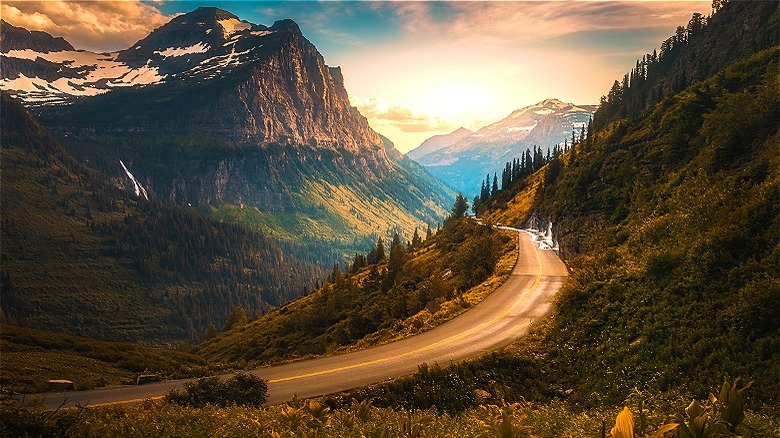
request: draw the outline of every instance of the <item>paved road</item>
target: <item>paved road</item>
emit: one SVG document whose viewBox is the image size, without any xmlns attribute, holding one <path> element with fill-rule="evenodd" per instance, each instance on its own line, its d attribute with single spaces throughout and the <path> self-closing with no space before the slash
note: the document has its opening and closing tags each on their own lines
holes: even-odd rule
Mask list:
<svg viewBox="0 0 780 438">
<path fill-rule="evenodd" d="M 423 363 L 448 365 L 452 361 L 458 361 L 500 348 L 525 335 L 531 322 L 547 315 L 554 295 L 562 285 L 567 274 L 565 266 L 553 251 L 540 250 L 529 233 L 506 227 L 501 228 L 518 231 L 518 260 L 509 278 L 492 294 L 476 306 L 450 321 L 422 334 L 388 344 L 351 353 L 258 369 L 251 372 L 269 381 L 269 403 L 284 403 L 295 395 L 302 398 L 322 395 L 380 382 L 415 372 L 418 365 Z M 137 402 L 149 398 L 159 398 L 173 388 L 182 387 L 188 380 L 161 382 L 139 386 L 123 386 L 65 393 L 46 393 L 44 402 L 47 407 L 57 407 L 62 404 L 101 405 Z"/>
</svg>

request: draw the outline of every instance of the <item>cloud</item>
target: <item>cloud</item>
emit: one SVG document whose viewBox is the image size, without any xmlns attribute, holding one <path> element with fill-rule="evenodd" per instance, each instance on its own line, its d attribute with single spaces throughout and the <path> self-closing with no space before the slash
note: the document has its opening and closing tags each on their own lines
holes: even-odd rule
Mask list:
<svg viewBox="0 0 780 438">
<path fill-rule="evenodd" d="M 394 4 L 395 14 L 402 21 L 405 31 L 416 36 L 425 34 L 440 38 L 464 38 L 515 44 L 564 36 L 581 32 L 611 30 L 631 30 L 647 28 L 673 28 L 688 20 L 694 11 L 709 13 L 711 5 L 709 1 L 686 1 L 668 2 L 626 1 L 620 2 L 590 1 L 563 2 L 559 1 L 497 2 L 446 2 L 404 3 Z"/>
<path fill-rule="evenodd" d="M 362 115 L 366 117 L 371 125 L 376 127 L 389 125 L 405 133 L 421 133 L 435 131 L 450 131 L 458 128 L 460 125 L 455 121 L 448 120 L 440 117 L 421 114 L 406 106 L 398 103 L 388 104 L 380 99 L 370 98 L 350 97 L 351 103 L 358 108 Z"/>
<path fill-rule="evenodd" d="M 155 6 L 137 1 L 57 1 L 4 1 L 0 6 L 0 13 L 3 19 L 16 26 L 24 27 L 29 30 L 41 30 L 56 36 L 62 36 L 78 49 L 85 49 L 102 52 L 124 49 L 145 36 L 154 29 L 168 22 L 173 17 L 163 15 Z"/>
</svg>

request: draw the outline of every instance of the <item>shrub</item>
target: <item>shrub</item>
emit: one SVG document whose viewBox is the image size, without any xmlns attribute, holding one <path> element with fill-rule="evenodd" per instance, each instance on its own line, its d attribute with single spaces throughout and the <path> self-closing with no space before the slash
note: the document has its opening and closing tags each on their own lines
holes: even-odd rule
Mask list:
<svg viewBox="0 0 780 438">
<path fill-rule="evenodd" d="M 173 390 L 167 394 L 166 400 L 183 406 L 200 407 L 210 404 L 221 407 L 233 405 L 246 406 L 260 406 L 267 401 L 267 381 L 251 374 L 239 373 L 223 381 L 220 377 L 212 377 L 202 378 L 186 385 L 183 391 Z"/>
</svg>

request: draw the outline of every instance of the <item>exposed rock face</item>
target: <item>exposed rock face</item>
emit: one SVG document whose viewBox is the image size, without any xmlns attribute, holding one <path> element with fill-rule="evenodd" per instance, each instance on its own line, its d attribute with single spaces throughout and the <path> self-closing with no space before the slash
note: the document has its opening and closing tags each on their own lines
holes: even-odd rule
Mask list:
<svg viewBox="0 0 780 438">
<path fill-rule="evenodd" d="M 53 112 L 42 109 L 44 116 L 55 115 L 52 125 L 76 127 L 87 125 L 109 131 L 191 133 L 195 132 L 252 144 L 287 143 L 352 151 L 369 149 L 382 155 L 382 140 L 369 126 L 366 119 L 350 105 L 340 68 L 327 66 L 318 51 L 302 34 L 297 24 L 290 20 L 279 20 L 270 28 L 241 21 L 234 15 L 216 8 L 200 8 L 194 12 L 177 17 L 128 49 L 93 60 L 55 62 L 28 53 L 4 57 L 2 61 L 27 77 L 52 82 L 63 76 L 77 82 L 67 70 L 78 64 L 94 72 L 81 82 L 68 101 L 73 103 L 70 108 Z M 126 92 L 113 91 L 117 86 L 112 80 L 97 74 L 106 69 L 105 62 L 126 73 L 115 81 L 140 93 L 128 99 Z M 128 82 L 128 76 L 150 76 L 149 80 Z M 105 94 L 95 99 L 74 99 L 84 94 Z M 11 90 L 16 83 L 0 82 L 0 86 Z M 61 87 L 57 96 L 64 98 L 65 90 Z M 45 105 L 48 96 L 37 95 Z M 19 76 L 3 72 L 6 79 Z M 77 52 L 82 59 L 90 52 Z M 139 108 L 141 100 L 147 104 Z"/>
<path fill-rule="evenodd" d="M 75 50 L 71 44 L 61 37 L 56 38 L 44 32 L 36 31 L 29 31 L 23 28 L 13 26 L 3 20 L 0 20 L 0 52 L 6 53 L 12 50 L 18 50 L 31 49 L 35 51 L 44 53 L 62 51 L 70 51 Z"/>
</svg>

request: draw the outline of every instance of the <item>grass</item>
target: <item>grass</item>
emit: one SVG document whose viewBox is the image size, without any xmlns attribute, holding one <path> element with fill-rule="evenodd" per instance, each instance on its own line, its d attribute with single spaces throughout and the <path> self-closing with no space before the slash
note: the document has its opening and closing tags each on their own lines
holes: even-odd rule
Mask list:
<svg viewBox="0 0 780 438">
<path fill-rule="evenodd" d="M 572 437 L 596 437 L 603 424 L 610 430 L 621 407 L 617 406 L 595 409 L 582 410 L 560 401 L 543 404 L 529 403 L 486 405 L 455 415 L 442 414 L 434 409 L 418 410 L 383 408 L 373 406 L 369 400 L 355 401 L 340 407 L 329 406 L 329 399 L 292 401 L 287 404 L 269 407 L 218 407 L 211 405 L 195 408 L 164 402 L 147 402 L 131 407 L 113 407 L 61 412 L 47 418 L 34 412 L 23 414 L 7 404 L 0 404 L 1 433 L 23 435 L 25 431 L 42 431 L 59 436 L 166 437 L 208 437 L 212 436 L 233 437 L 255 436 L 260 437 L 401 437 L 516 437 L 531 436 L 543 438 Z M 635 429 L 637 437 L 649 436 L 670 419 L 674 411 L 681 410 L 688 404 L 681 398 L 667 399 L 649 399 L 645 400 L 642 420 L 645 425 L 641 430 L 638 417 Z M 748 410 L 739 431 L 757 436 L 776 436 L 780 429 L 780 422 L 769 412 L 754 412 Z M 19 416 L 28 421 L 22 426 L 17 423 Z M 636 412 L 636 405 L 630 405 Z"/>
<path fill-rule="evenodd" d="M 162 378 L 178 378 L 199 376 L 214 370 L 204 360 L 194 355 L 177 350 L 144 346 L 139 344 L 99 341 L 84 337 L 53 333 L 10 325 L 0 325 L 0 353 L 2 357 L 2 367 L 0 371 L 0 387 L 17 392 L 43 392 L 46 388 L 46 382 L 51 379 L 64 379 L 73 381 L 77 390 L 91 389 L 96 387 L 123 384 L 133 384 L 138 374 L 147 373 L 157 374 Z"/>
<path fill-rule="evenodd" d="M 503 253 L 490 277 L 483 282 L 448 299 L 443 301 L 430 309 L 424 309 L 414 315 L 399 321 L 393 326 L 368 335 L 353 345 L 340 348 L 337 352 L 353 351 L 379 345 L 413 336 L 433 328 L 461 314 L 470 308 L 476 305 L 498 288 L 509 277 L 517 259 L 516 234 L 511 232 L 501 231 L 512 238 L 502 249 Z M 414 255 L 424 263 L 433 263 L 435 259 L 441 255 L 439 251 L 429 249 Z"/>
</svg>

